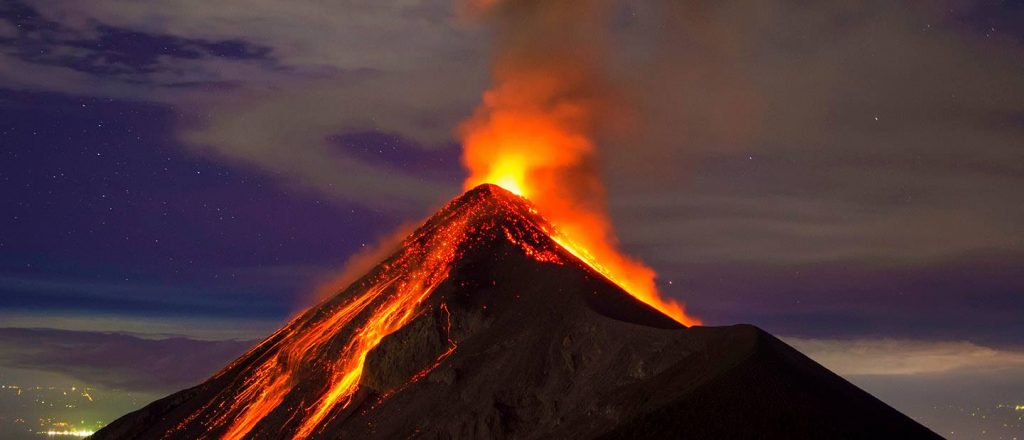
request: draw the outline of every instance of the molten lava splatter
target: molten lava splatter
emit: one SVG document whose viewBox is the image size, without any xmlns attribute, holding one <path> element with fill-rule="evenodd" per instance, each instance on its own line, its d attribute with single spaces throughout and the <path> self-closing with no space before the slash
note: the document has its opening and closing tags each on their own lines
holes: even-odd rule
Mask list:
<svg viewBox="0 0 1024 440">
<path fill-rule="evenodd" d="M 467 190 L 483 183 L 493 183 L 530 200 L 556 229 L 550 233 L 557 242 L 637 298 L 686 325 L 700 324 L 699 320 L 686 314 L 682 304 L 659 295 L 652 269 L 620 252 L 605 207 L 605 191 L 596 169 L 595 133 L 607 119 L 609 102 L 603 66 L 601 40 L 605 1 L 583 0 L 568 2 L 541 2 L 510 0 L 471 1 L 470 6 L 475 12 L 497 22 L 497 56 L 493 71 L 495 85 L 484 94 L 482 103 L 473 116 L 462 125 L 463 161 L 470 174 L 464 185 Z"/>
</svg>

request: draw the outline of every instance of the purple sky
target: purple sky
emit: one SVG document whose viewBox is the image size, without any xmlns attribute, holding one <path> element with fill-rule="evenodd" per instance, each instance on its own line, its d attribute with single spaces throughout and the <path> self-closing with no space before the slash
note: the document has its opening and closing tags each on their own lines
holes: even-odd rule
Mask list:
<svg viewBox="0 0 1024 440">
<path fill-rule="evenodd" d="M 473 109 L 489 81 L 487 31 L 458 19 L 450 0 L 307 6 L 256 0 L 250 6 L 183 0 L 176 6 L 125 4 L 108 0 L 56 2 L 6 1 L 0 8 L 0 322 L 7 326 L 188 335 L 201 338 L 259 338 L 309 302 L 312 288 L 341 268 L 348 257 L 457 194 L 463 176 L 454 129 Z M 661 288 L 711 325 L 750 322 L 782 336 L 833 342 L 894 340 L 937 347 L 983 347 L 997 354 L 977 370 L 1017 360 L 1024 345 L 1024 13 L 1021 1 L 821 2 L 811 6 L 780 0 L 743 6 L 726 3 L 677 7 L 662 1 L 624 2 L 615 15 L 612 66 L 642 121 L 637 132 L 600 140 L 611 209 L 624 248 L 659 270 Z"/>
</svg>

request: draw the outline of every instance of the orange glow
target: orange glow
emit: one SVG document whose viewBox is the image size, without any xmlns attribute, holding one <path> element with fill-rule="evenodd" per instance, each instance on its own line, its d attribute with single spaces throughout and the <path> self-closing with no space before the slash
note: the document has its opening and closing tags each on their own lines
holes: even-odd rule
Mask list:
<svg viewBox="0 0 1024 440">
<path fill-rule="evenodd" d="M 318 399 L 303 410 L 300 424 L 292 438 L 307 438 L 314 434 L 332 412 L 342 410 L 349 405 L 361 379 L 366 356 L 385 337 L 405 325 L 420 311 L 417 305 L 429 296 L 436 286 L 447 276 L 450 265 L 465 234 L 463 228 L 467 219 L 454 219 L 443 228 L 432 242 L 409 248 L 392 265 L 397 267 L 398 277 L 375 281 L 370 289 L 345 304 L 311 327 L 296 331 L 276 356 L 260 367 L 251 387 L 237 400 L 240 411 L 232 415 L 233 421 L 223 439 L 232 440 L 244 438 L 259 421 L 278 408 L 295 385 L 293 379 L 337 335 L 339 330 L 365 311 L 371 312 L 365 322 L 351 335 L 341 351 L 332 357 L 329 386 Z"/>
<path fill-rule="evenodd" d="M 459 130 L 463 143 L 463 161 L 469 173 L 463 188 L 469 189 L 483 183 L 493 183 L 530 200 L 556 229 L 550 234 L 562 246 L 637 298 L 686 325 L 700 324 L 699 320 L 686 314 L 681 303 L 661 296 L 655 284 L 655 272 L 640 262 L 621 253 L 604 205 L 605 192 L 597 171 L 594 135 L 608 117 L 599 62 L 593 50 L 561 47 L 553 40 L 530 41 L 531 36 L 517 35 L 516 46 L 499 56 L 494 72 L 495 86 L 484 94 L 481 105 Z M 563 15 L 538 17 L 536 26 L 552 26 L 538 34 L 555 33 L 578 18 L 583 9 L 567 6 L 552 6 L 544 12 Z M 564 39 L 571 39 L 573 35 L 559 35 Z"/>
<path fill-rule="evenodd" d="M 374 286 L 362 295 L 355 298 L 312 326 L 300 332 L 291 325 L 286 326 L 282 331 L 291 329 L 286 336 L 288 343 L 281 346 L 276 356 L 259 366 L 236 401 L 237 411 L 226 412 L 213 426 L 218 426 L 230 419 L 233 421 L 221 439 L 236 440 L 244 438 L 255 425 L 278 406 L 292 389 L 294 376 L 335 334 L 337 328 L 346 324 L 360 313 L 387 289 L 394 279 Z M 340 362 L 346 363 L 353 354 L 351 344 L 339 358 Z M 274 340 L 273 335 L 268 341 Z"/>
<path fill-rule="evenodd" d="M 301 439 L 312 437 L 352 403 L 362 377 L 367 356 L 383 339 L 431 308 L 421 305 L 448 276 L 454 262 L 464 250 L 488 236 L 504 235 L 527 255 L 543 262 L 561 264 L 564 259 L 555 252 L 553 245 L 542 247 L 544 231 L 515 229 L 513 225 L 532 224 L 532 219 L 523 218 L 498 226 L 499 219 L 489 217 L 494 211 L 522 217 L 537 215 L 520 199 L 492 199 L 482 193 L 469 198 L 464 206 L 444 208 L 441 221 L 426 225 L 407 238 L 400 249 L 366 277 L 326 302 L 305 312 L 213 377 L 214 382 L 231 376 L 228 372 L 244 369 L 237 382 L 221 390 L 215 398 L 182 421 L 167 437 L 198 424 L 211 436 L 234 440 L 269 434 Z M 439 314 L 447 321 L 445 328 L 449 347 L 429 366 L 412 377 L 408 384 L 396 390 L 382 390 L 381 400 L 426 376 L 456 350 L 457 344 L 452 335 L 451 313 L 443 301 L 438 307 Z M 264 426 L 259 423 L 274 414 L 288 421 L 287 426 Z"/>
<path fill-rule="evenodd" d="M 530 186 L 530 182 L 519 177 L 528 174 L 527 170 L 486 170 L 483 178 L 471 176 L 465 186 L 470 188 L 480 183 L 493 183 L 526 198 L 535 203 L 543 216 L 550 221 L 555 230 L 547 231 L 556 242 L 574 255 L 617 284 L 633 296 L 687 326 L 699 325 L 702 321 L 687 314 L 682 303 L 661 296 L 655 283 L 656 274 L 654 270 L 618 251 L 612 244 L 610 221 L 601 213 L 574 208 L 571 203 L 550 199 L 549 194 L 557 193 L 557 189 Z"/>
</svg>

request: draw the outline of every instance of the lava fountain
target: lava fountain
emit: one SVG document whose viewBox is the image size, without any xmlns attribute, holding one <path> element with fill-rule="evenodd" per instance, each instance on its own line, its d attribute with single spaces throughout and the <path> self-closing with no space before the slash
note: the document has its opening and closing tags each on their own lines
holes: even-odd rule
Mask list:
<svg viewBox="0 0 1024 440">
<path fill-rule="evenodd" d="M 463 143 L 463 161 L 470 173 L 464 185 L 467 190 L 483 183 L 493 183 L 530 200 L 557 231 L 553 236 L 556 241 L 637 298 L 686 325 L 700 324 L 699 320 L 686 314 L 681 303 L 661 296 L 655 282 L 655 271 L 620 251 L 605 204 L 605 190 L 597 170 L 595 140 L 599 128 L 609 120 L 610 95 L 608 90 L 613 88 L 603 71 L 603 41 L 607 4 L 604 0 L 584 0 L 572 2 L 545 2 L 514 0 L 469 1 L 470 11 L 483 19 L 492 21 L 496 30 L 496 56 L 492 74 L 495 85 L 485 93 L 476 113 L 459 128 Z"/>
</svg>

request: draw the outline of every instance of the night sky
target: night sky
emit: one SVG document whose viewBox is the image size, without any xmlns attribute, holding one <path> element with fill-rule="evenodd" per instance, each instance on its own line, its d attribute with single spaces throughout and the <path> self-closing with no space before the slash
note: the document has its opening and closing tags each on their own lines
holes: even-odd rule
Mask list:
<svg viewBox="0 0 1024 440">
<path fill-rule="evenodd" d="M 688 2 L 645 0 L 616 6 L 610 70 L 624 87 L 631 129 L 614 131 L 599 142 L 610 210 L 623 247 L 658 270 L 660 287 L 710 325 L 751 322 L 783 338 L 903 411 L 945 431 L 937 406 L 1024 404 L 1024 1 Z M 401 225 L 421 219 L 459 192 L 464 175 L 455 127 L 472 112 L 489 83 L 488 30 L 461 16 L 452 0 L 327 2 L 149 2 L 37 0 L 0 3 L 0 327 L 59 329 L 66 346 L 95 343 L 97 332 L 117 332 L 151 340 L 174 336 L 210 341 L 260 339 L 313 301 L 314 288 L 340 271 L 349 257 L 374 245 Z M 3 371 L 58 372 L 80 380 L 103 380 L 23 356 L 24 334 L 0 332 Z M 163 391 L 178 383 L 104 386 Z"/>
</svg>

